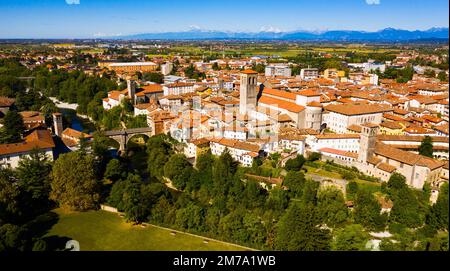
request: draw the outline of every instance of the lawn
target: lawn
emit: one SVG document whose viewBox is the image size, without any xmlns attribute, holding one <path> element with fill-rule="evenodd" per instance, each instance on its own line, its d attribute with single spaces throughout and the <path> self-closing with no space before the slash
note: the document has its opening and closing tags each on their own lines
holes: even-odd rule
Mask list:
<svg viewBox="0 0 450 271">
<path fill-rule="evenodd" d="M 231 251 L 245 250 L 242 248 L 210 240 L 208 243 L 204 243 L 202 238 L 196 237 L 181 233 L 171 234 L 171 231 L 149 226 L 145 228 L 127 223 L 120 217 L 116 214 L 104 211 L 72 212 L 65 211 L 61 209 L 54 210 L 59 216 L 59 220 L 50 230 L 45 236 L 51 238 L 53 236 L 64 237 L 76 240 L 80 243 L 80 250 L 85 251 L 144 251 Z"/>
</svg>

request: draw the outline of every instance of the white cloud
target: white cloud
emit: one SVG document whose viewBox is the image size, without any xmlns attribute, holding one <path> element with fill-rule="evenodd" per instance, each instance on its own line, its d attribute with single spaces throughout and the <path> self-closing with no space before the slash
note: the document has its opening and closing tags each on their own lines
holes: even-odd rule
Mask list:
<svg viewBox="0 0 450 271">
<path fill-rule="evenodd" d="M 379 5 L 380 4 L 380 0 L 365 0 L 368 5 Z"/>
<path fill-rule="evenodd" d="M 270 26 L 262 26 L 260 29 L 260 31 L 265 32 L 273 32 L 277 33 L 282 32 L 282 30 L 276 27 Z"/>
<path fill-rule="evenodd" d="M 65 0 L 65 2 L 69 5 L 79 5 L 80 4 L 80 0 Z"/>
<path fill-rule="evenodd" d="M 191 30 L 201 30 L 201 27 L 197 25 L 190 25 L 189 28 Z"/>
</svg>

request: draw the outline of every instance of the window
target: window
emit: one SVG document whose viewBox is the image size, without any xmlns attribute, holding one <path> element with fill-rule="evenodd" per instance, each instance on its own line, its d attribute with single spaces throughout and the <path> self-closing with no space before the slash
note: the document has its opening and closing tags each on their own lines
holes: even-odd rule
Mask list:
<svg viewBox="0 0 450 271">
<path fill-rule="evenodd" d="M 404 165 L 402 161 L 400 164 L 400 168 L 403 168 L 403 164 Z"/>
</svg>

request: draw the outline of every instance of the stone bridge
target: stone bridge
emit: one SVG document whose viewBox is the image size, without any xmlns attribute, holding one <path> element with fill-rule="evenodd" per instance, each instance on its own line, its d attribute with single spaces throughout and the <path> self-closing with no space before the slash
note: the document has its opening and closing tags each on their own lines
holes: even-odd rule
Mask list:
<svg viewBox="0 0 450 271">
<path fill-rule="evenodd" d="M 119 150 L 121 153 L 125 151 L 127 147 L 128 142 L 130 138 L 136 135 L 145 135 L 149 137 L 153 136 L 152 130 L 149 126 L 145 128 L 138 128 L 132 129 L 116 130 L 106 131 L 104 135 L 115 140 L 120 144 L 120 146 Z"/>
</svg>

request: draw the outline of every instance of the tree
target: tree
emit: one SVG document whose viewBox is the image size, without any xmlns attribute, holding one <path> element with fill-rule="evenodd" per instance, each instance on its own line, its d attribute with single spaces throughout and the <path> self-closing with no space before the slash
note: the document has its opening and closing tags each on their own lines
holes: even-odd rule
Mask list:
<svg viewBox="0 0 450 271">
<path fill-rule="evenodd" d="M 207 152 L 199 155 L 196 162 L 196 167 L 198 171 L 199 175 L 198 176 L 200 183 L 201 186 L 206 188 L 208 191 L 212 191 L 213 179 L 212 181 L 213 175 L 213 166 L 215 162 L 215 159 L 210 150 Z"/>
<path fill-rule="evenodd" d="M 426 69 L 424 72 L 424 75 L 427 77 L 431 78 L 435 78 L 436 76 L 436 72 L 434 70 L 430 69 Z"/>
<path fill-rule="evenodd" d="M 215 71 L 221 70 L 220 69 L 220 65 L 219 67 L 218 62 L 214 62 L 212 65 L 212 69 Z"/>
<path fill-rule="evenodd" d="M 285 165 L 285 169 L 289 171 L 291 170 L 295 171 L 299 171 L 303 166 L 306 161 L 303 155 L 297 155 L 296 158 L 288 160 Z"/>
<path fill-rule="evenodd" d="M 203 231 L 204 229 L 204 216 L 205 210 L 202 208 L 192 203 L 190 203 L 185 207 L 178 210 L 177 209 L 176 215 L 176 219 L 175 224 L 181 229 L 186 229 L 198 231 Z"/>
<path fill-rule="evenodd" d="M 369 235 L 360 224 L 350 224 L 343 228 L 337 230 L 333 241 L 331 245 L 332 250 L 341 251 L 361 251 L 366 250 L 366 245 L 369 240 Z"/>
<path fill-rule="evenodd" d="M 398 173 L 393 173 L 390 178 L 388 182 L 388 193 L 393 202 L 393 206 L 390 215 L 390 219 L 394 222 L 410 227 L 417 227 L 423 224 L 424 216 L 420 209 L 419 201 L 413 191 L 407 186 L 406 182 L 406 178 L 402 175 Z"/>
<path fill-rule="evenodd" d="M 108 162 L 108 163 L 105 170 L 104 177 L 113 181 L 117 181 L 119 179 L 123 176 L 124 170 L 119 160 L 117 159 L 113 159 Z"/>
<path fill-rule="evenodd" d="M 280 250 L 295 251 L 312 251 L 329 250 L 331 238 L 328 230 L 319 227 L 319 220 L 314 206 L 310 204 L 305 204 L 297 202 L 292 202 L 286 212 L 281 218 L 277 225 L 276 248 Z"/>
<path fill-rule="evenodd" d="M 0 251 L 24 251 L 28 249 L 29 243 L 28 245 L 27 231 L 24 227 L 11 224 L 5 224 L 0 227 Z"/>
<path fill-rule="evenodd" d="M 33 245 L 32 251 L 47 251 L 48 247 L 46 241 L 40 238 L 36 240 Z"/>
<path fill-rule="evenodd" d="M 419 154 L 423 155 L 424 156 L 431 157 L 432 159 L 433 155 L 433 149 L 432 138 L 429 136 L 425 136 L 421 143 L 421 144 L 419 147 Z"/>
<path fill-rule="evenodd" d="M 267 209 L 273 209 L 273 210 L 281 213 L 282 212 L 288 207 L 289 201 L 289 196 L 287 191 L 280 188 L 275 188 L 271 190 L 270 189 L 269 197 L 267 197 L 267 201 L 266 203 Z"/>
<path fill-rule="evenodd" d="M 283 182 L 283 186 L 284 184 L 289 190 L 291 194 L 291 197 L 300 197 L 302 194 L 303 189 L 305 181 L 304 173 L 299 171 L 288 171 Z"/>
<path fill-rule="evenodd" d="M 156 82 L 154 83 L 162 84 L 164 81 L 164 75 L 162 73 L 156 72 L 147 72 L 143 74 L 143 80 L 147 81 Z"/>
<path fill-rule="evenodd" d="M 321 153 L 317 152 L 314 152 L 310 154 L 307 159 L 309 160 L 307 161 L 316 161 L 321 159 Z"/>
<path fill-rule="evenodd" d="M 33 214 L 47 209 L 50 203 L 48 198 L 51 190 L 49 177 L 52 167 L 48 157 L 42 152 L 36 149 L 31 152 L 29 156 L 26 156 L 19 161 L 19 164 L 16 170 L 16 174 L 19 180 L 18 184 L 20 188 L 24 193 L 26 198 L 25 202 L 28 207 L 27 210 L 33 210 Z"/>
<path fill-rule="evenodd" d="M 2 171 L 0 175 L 0 224 L 6 222 L 13 222 L 18 220 L 22 215 L 23 211 L 20 205 L 20 196 L 21 194 L 18 186 L 13 183 L 7 176 L 3 176 L 4 169 L 0 169 Z"/>
<path fill-rule="evenodd" d="M 352 199 L 356 196 L 358 189 L 358 183 L 357 183 L 354 181 L 349 181 L 346 187 L 347 197 L 351 199 Z"/>
<path fill-rule="evenodd" d="M 327 188 L 319 190 L 318 195 L 318 203 L 317 205 L 318 215 L 321 221 L 329 226 L 334 227 L 343 223 L 347 220 L 348 214 L 348 210 L 342 192 L 338 189 L 334 187 L 327 187 Z"/>
<path fill-rule="evenodd" d="M 184 154 L 173 154 L 164 166 L 164 176 L 170 179 L 175 187 L 182 190 L 185 189 L 186 185 L 192 180 L 191 176 L 192 176 L 194 170 Z"/>
<path fill-rule="evenodd" d="M 22 116 L 20 114 L 13 110 L 9 110 L 3 119 L 3 126 L 0 131 L 0 143 L 4 144 L 5 143 L 15 143 L 21 141 L 22 135 L 25 129 Z"/>
<path fill-rule="evenodd" d="M 168 160 L 172 151 L 170 144 L 166 140 L 166 135 L 158 135 L 150 138 L 147 142 L 148 164 L 148 170 L 151 176 L 158 178 L 162 178 L 164 174 L 164 165 Z"/>
<path fill-rule="evenodd" d="M 356 199 L 354 205 L 354 218 L 356 223 L 360 224 L 369 229 L 378 230 L 384 228 L 386 218 L 380 214 L 381 210 L 381 206 L 372 193 L 366 190 L 360 190 L 357 192 Z"/>
<path fill-rule="evenodd" d="M 305 181 L 304 186 L 302 193 L 301 200 L 304 203 L 311 204 L 315 206 L 316 206 L 317 202 L 317 195 L 320 184 L 320 183 L 309 179 Z"/>
<path fill-rule="evenodd" d="M 448 183 L 444 183 L 440 188 L 439 196 L 435 204 L 431 206 L 430 211 L 427 217 L 426 221 L 429 226 L 436 230 L 448 230 L 449 220 L 449 187 Z"/>
<path fill-rule="evenodd" d="M 448 82 L 448 78 L 446 73 L 443 71 L 442 71 L 438 73 L 438 79 L 442 82 Z"/>
<path fill-rule="evenodd" d="M 228 189 L 230 185 L 230 180 L 232 180 L 237 170 L 238 166 L 238 162 L 234 161 L 227 148 L 224 151 L 215 162 L 213 169 L 213 179 L 214 183 L 213 194 L 218 195 L 220 194 L 225 195 L 228 193 Z"/>
<path fill-rule="evenodd" d="M 51 175 L 51 189 L 50 198 L 56 201 L 60 206 L 75 210 L 87 210 L 96 208 L 100 198 L 99 193 L 99 182 L 95 179 L 94 164 L 94 158 L 90 155 L 84 155 L 79 152 L 70 152 L 72 153 L 62 154 L 55 162 Z"/>
</svg>

